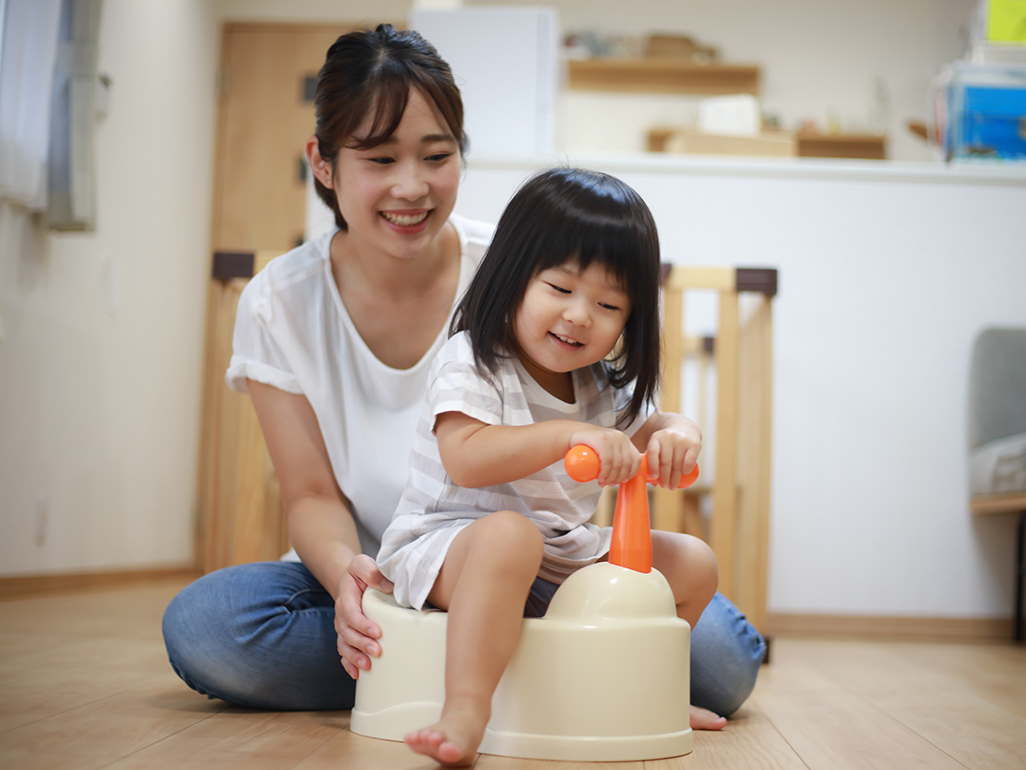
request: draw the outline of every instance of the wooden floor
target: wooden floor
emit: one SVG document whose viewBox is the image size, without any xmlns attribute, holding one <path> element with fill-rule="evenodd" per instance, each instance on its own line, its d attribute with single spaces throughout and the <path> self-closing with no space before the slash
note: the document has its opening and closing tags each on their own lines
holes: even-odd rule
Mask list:
<svg viewBox="0 0 1026 770">
<path fill-rule="evenodd" d="M 162 611 L 183 582 L 163 582 L 0 601 L 0 768 L 146 769 L 167 768 L 303 768 L 411 769 L 437 767 L 396 744 L 356 736 L 348 731 L 348 713 L 271 713 L 233 709 L 192 692 L 172 674 L 159 636 Z M 695 734 L 695 752 L 679 759 L 609 765 L 538 762 L 482 756 L 476 766 L 480 770 L 536 770 L 622 767 L 631 770 L 693 770 L 719 768 L 901 769 L 1026 768 L 1026 648 L 1003 645 L 977 645 L 822 641 L 776 638 L 772 665 L 764 666 L 755 694 L 723 732 Z"/>
</svg>

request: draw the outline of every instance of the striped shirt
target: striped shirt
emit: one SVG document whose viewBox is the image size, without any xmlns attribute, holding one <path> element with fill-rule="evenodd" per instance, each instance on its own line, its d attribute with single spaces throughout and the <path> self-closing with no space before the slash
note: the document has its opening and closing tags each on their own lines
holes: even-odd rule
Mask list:
<svg viewBox="0 0 1026 770">
<path fill-rule="evenodd" d="M 545 548 L 539 576 L 556 583 L 608 553 L 611 532 L 589 523 L 601 492 L 596 482 L 580 484 L 567 477 L 561 461 L 523 479 L 500 485 L 475 489 L 456 486 L 444 470 L 433 428 L 438 414 L 460 412 L 489 425 L 521 426 L 552 419 L 569 419 L 604 427 L 614 427 L 619 413 L 630 401 L 631 391 L 614 389 L 607 380 L 602 363 L 572 372 L 575 403 L 562 402 L 537 384 L 515 358 L 503 360 L 494 375 L 485 376 L 476 368 L 468 335 L 464 332 L 449 339 L 437 356 L 428 375 L 428 391 L 411 452 L 408 482 L 391 523 L 384 533 L 377 563 L 384 574 L 395 584 L 395 598 L 400 604 L 421 609 L 436 579 L 452 540 L 462 529 L 480 517 L 499 510 L 514 510 L 534 521 L 544 536 Z M 631 436 L 650 415 L 643 413 L 626 431 Z"/>
</svg>

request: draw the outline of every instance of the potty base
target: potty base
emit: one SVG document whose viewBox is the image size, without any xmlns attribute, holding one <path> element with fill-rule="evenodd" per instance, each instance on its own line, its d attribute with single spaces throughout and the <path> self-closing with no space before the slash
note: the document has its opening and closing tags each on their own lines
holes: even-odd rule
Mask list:
<svg viewBox="0 0 1026 770">
<path fill-rule="evenodd" d="M 641 573 L 602 562 L 576 572 L 559 588 L 544 619 L 525 619 L 519 645 L 493 696 L 493 714 L 478 752 L 521 758 L 573 761 L 635 761 L 676 756 L 692 752 L 693 742 L 689 719 L 689 625 L 676 617 L 672 593 L 659 572 Z M 369 589 L 364 596 L 364 613 L 382 628 L 382 655 L 359 677 L 351 723 L 352 732 L 372 737 L 401 741 L 404 734 L 439 721 L 444 695 L 446 613 L 422 612 L 399 607 L 391 597 Z"/>
</svg>

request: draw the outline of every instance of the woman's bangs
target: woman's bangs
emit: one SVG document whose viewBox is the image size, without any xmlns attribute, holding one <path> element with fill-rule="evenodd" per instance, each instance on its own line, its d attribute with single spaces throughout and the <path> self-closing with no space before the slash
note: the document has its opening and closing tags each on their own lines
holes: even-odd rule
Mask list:
<svg viewBox="0 0 1026 770">
<path fill-rule="evenodd" d="M 346 145 L 349 149 L 366 150 L 382 145 L 395 134 L 401 122 L 409 99 L 410 87 L 401 73 L 382 73 L 375 87 L 366 89 L 368 94 L 374 94 L 373 109 L 367 111 L 373 115 L 366 134 L 361 136 L 355 133 L 350 138 Z"/>
</svg>

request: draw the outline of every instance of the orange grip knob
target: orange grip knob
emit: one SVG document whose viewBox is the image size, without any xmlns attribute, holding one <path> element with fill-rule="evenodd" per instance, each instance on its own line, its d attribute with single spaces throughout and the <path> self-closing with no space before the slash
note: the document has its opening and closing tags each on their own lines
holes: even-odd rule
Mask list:
<svg viewBox="0 0 1026 770">
<path fill-rule="evenodd" d="M 688 488 L 694 484 L 697 480 L 699 475 L 699 465 L 696 463 L 692 471 L 689 473 L 682 476 L 678 489 Z"/>
<path fill-rule="evenodd" d="M 566 471 L 570 478 L 579 482 L 587 482 L 597 478 L 600 471 L 600 461 L 596 451 L 585 445 L 576 445 L 567 452 L 564 461 Z"/>
</svg>

